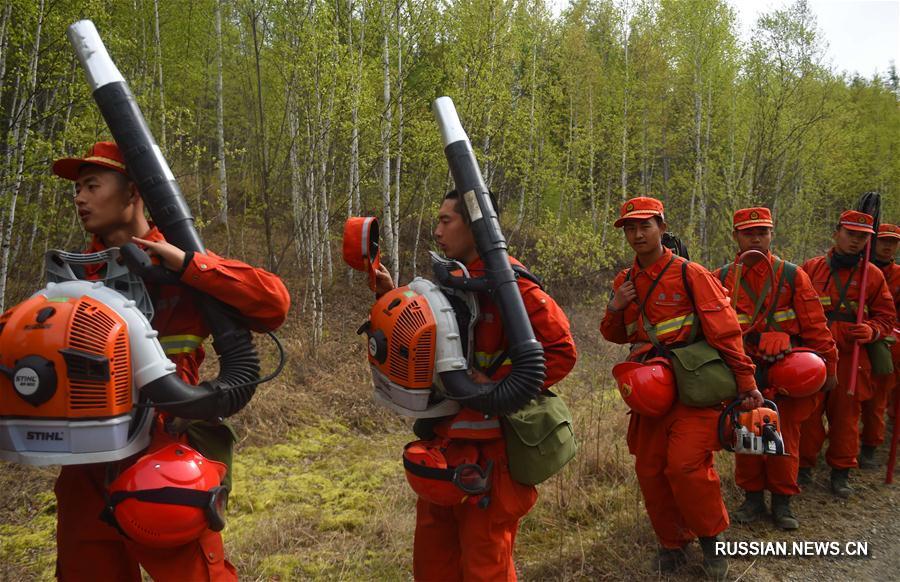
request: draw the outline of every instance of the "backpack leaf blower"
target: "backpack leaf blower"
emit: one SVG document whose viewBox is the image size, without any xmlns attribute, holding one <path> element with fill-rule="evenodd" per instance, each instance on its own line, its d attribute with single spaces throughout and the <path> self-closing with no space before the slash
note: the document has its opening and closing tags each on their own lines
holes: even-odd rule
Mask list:
<svg viewBox="0 0 900 582">
<path fill-rule="evenodd" d="M 133 94 L 107 52 L 93 23 L 87 19 L 70 25 L 67 34 L 84 69 L 95 100 L 115 140 L 123 154 L 130 177 L 134 180 L 154 222 L 169 242 L 184 251 L 204 253 L 206 249 L 194 226 L 190 210 L 169 166 L 155 141 Z M 213 337 L 213 347 L 219 357 L 220 372 L 218 377 L 195 386 L 183 382 L 174 372 L 156 379 L 141 387 L 141 391 L 158 407 L 182 418 L 212 420 L 231 416 L 243 408 L 254 395 L 260 375 L 260 363 L 249 332 L 223 303 L 207 296 L 199 304 L 203 318 Z"/>
<path fill-rule="evenodd" d="M 249 332 L 224 304 L 205 296 L 198 302 L 220 361 L 220 376 L 194 387 L 177 376 L 175 364 L 168 359 L 151 325 L 153 309 L 142 280 L 158 280 L 163 267 L 153 266 L 146 254 L 132 243 L 91 255 L 50 251 L 45 258 L 48 284 L 28 299 L 0 315 L 0 459 L 31 465 L 67 465 L 108 462 L 129 457 L 148 447 L 155 406 L 182 418 L 214 421 L 235 414 L 248 403 L 260 381 L 260 362 Z M 185 201 L 125 81 L 107 53 L 92 22 L 84 20 L 69 26 L 68 35 L 84 68 L 98 104 L 126 160 L 130 176 L 135 181 L 153 219 L 169 242 L 186 251 L 205 252 Z M 104 280 L 84 281 L 77 274 L 85 264 L 105 263 Z"/>
<path fill-rule="evenodd" d="M 780 429 L 777 406 L 772 400 L 764 400 L 764 406 L 752 410 L 743 412 L 738 409 L 743 401 L 739 398 L 729 403 L 719 416 L 718 425 L 718 430 L 720 442 L 724 449 L 737 454 L 770 455 L 785 455 L 784 444 Z"/>
<path fill-rule="evenodd" d="M 536 339 L 509 260 L 506 241 L 469 141 L 450 97 L 440 97 L 433 103 L 433 110 L 441 132 L 445 153 L 456 188 L 468 211 L 478 253 L 485 265 L 485 276 L 471 278 L 462 264 L 432 255 L 436 283 L 420 278 L 385 294 L 372 306 L 369 319 L 359 330 L 368 336 L 369 356 L 377 400 L 402 414 L 421 418 L 453 415 L 461 404 L 492 415 L 508 415 L 520 409 L 541 393 L 546 373 L 542 346 Z M 487 292 L 497 304 L 508 344 L 506 353 L 512 364 L 511 372 L 500 381 L 483 384 L 475 383 L 469 375 L 474 328 L 478 318 L 478 303 L 473 292 Z M 346 257 L 346 249 L 359 249 L 363 256 L 376 247 L 352 234 L 352 242 L 348 244 L 345 230 L 345 260 L 352 266 L 372 265 L 377 257 L 371 256 L 361 263 L 356 254 Z"/>
</svg>

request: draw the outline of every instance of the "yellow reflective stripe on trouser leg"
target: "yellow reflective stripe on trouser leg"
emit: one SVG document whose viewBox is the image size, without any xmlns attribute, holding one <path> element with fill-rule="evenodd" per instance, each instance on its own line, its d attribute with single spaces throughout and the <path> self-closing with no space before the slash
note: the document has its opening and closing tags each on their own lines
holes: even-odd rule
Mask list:
<svg viewBox="0 0 900 582">
<path fill-rule="evenodd" d="M 166 355 L 173 355 L 192 352 L 198 348 L 202 343 L 204 338 L 199 336 L 186 334 L 184 335 L 160 336 L 159 340 Z"/>
</svg>

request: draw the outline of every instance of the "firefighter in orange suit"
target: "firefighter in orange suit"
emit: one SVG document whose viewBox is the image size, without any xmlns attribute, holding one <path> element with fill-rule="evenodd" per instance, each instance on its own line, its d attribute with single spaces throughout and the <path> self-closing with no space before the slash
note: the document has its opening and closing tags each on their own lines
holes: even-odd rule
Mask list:
<svg viewBox="0 0 900 582">
<path fill-rule="evenodd" d="M 626 239 L 636 254 L 634 265 L 618 274 L 613 283 L 613 295 L 601 323 L 601 332 L 608 341 L 632 344 L 629 360 L 640 361 L 654 354 L 655 350 L 645 329 L 640 304 L 662 347 L 683 344 L 702 336 L 720 353 L 734 374 L 745 408 L 757 408 L 763 400 L 754 380 L 754 364 L 744 352 L 739 323 L 720 283 L 704 268 L 675 255 L 660 242 L 667 228 L 661 201 L 640 196 L 624 203 L 615 227 L 623 227 Z M 632 412 L 627 435 L 629 450 L 635 457 L 635 468 L 647 511 L 660 545 L 654 569 L 672 571 L 685 561 L 684 547 L 698 537 L 704 556 L 704 565 L 711 578 L 722 579 L 728 570 L 727 560 L 715 552 L 715 541 L 721 541 L 730 521 L 721 494 L 719 478 L 713 466 L 713 452 L 721 448 L 717 433 L 717 422 L 721 407 L 693 408 L 677 402 L 664 417 L 654 418 Z"/>
<path fill-rule="evenodd" d="M 861 404 L 872 397 L 873 386 L 870 362 L 864 345 L 892 333 L 895 316 L 894 303 L 881 270 L 874 264 L 868 264 L 867 285 L 865 291 L 865 309 L 862 323 L 856 324 L 861 278 L 862 253 L 874 229 L 872 216 L 858 211 L 849 210 L 842 213 L 834 234 L 834 247 L 825 255 L 808 260 L 801 267 L 809 276 L 818 294 L 839 352 L 838 371 L 838 387 L 827 394 L 820 394 L 817 409 L 801 426 L 800 473 L 798 478 L 801 484 L 808 482 L 826 436 L 822 420 L 823 413 L 828 417 L 828 445 L 826 460 L 831 469 L 831 488 L 834 495 L 845 498 L 853 493 L 849 483 L 849 470 L 857 466 Z M 851 370 L 853 346 L 861 343 L 858 370 Z M 847 393 L 853 373 L 858 375 L 854 396 Z"/>
<path fill-rule="evenodd" d="M 731 263 L 715 271 L 715 276 L 738 297 L 736 309 L 743 330 L 760 319 L 767 321 L 745 335 L 744 348 L 754 359 L 758 370 L 766 371 L 769 363 L 789 352 L 794 347 L 803 346 L 812 349 L 825 359 L 827 377 L 824 390 L 829 391 L 837 385 L 837 351 L 817 294 L 808 276 L 795 265 L 787 263 L 770 252 L 775 230 L 771 212 L 767 207 L 739 209 L 733 216 L 733 237 L 741 253 L 752 249 L 768 255 L 768 262 L 757 255 L 748 255 L 744 261 L 739 291 L 736 287 L 736 266 Z M 745 493 L 745 500 L 739 509 L 731 514 L 731 518 L 740 523 L 750 523 L 765 514 L 764 489 L 772 493 L 772 517 L 777 527 L 787 530 L 797 529 L 800 525 L 790 510 L 790 498 L 800 492 L 798 483 L 800 424 L 816 409 L 817 394 L 796 397 L 770 393 L 764 390 L 770 399 L 775 399 L 779 414 L 779 425 L 787 456 L 749 455 L 735 455 L 735 482 Z M 757 377 L 760 387 L 765 387 L 761 378 L 766 375 L 758 372 Z M 775 280 L 771 281 L 769 264 L 774 268 Z"/>
<path fill-rule="evenodd" d="M 84 229 L 94 236 L 88 253 L 135 242 L 149 251 L 163 266 L 181 275 L 182 286 L 147 285 L 156 312 L 152 324 L 166 353 L 176 364 L 180 377 L 195 385 L 199 380 L 198 370 L 204 358 L 203 341 L 210 332 L 200 317 L 195 290 L 214 297 L 240 310 L 255 331 L 274 330 L 285 320 L 291 299 L 279 277 L 235 260 L 222 258 L 212 253 L 186 253 L 166 242 L 162 234 L 145 219 L 143 202 L 134 183 L 130 180 L 122 155 L 114 142 L 97 142 L 84 158 L 67 158 L 54 162 L 53 173 L 76 184 L 74 202 Z M 221 533 L 208 530 L 196 541 L 179 547 L 162 549 L 140 546 L 100 519 L 110 481 L 136 458 L 117 463 L 64 466 L 55 485 L 57 501 L 57 577 L 63 581 L 113 580 L 141 582 L 141 567 L 157 581 L 237 580 L 236 570 L 225 558 Z M 154 426 L 150 451 L 174 441 L 187 442 L 188 436 L 175 430 L 176 420 L 161 412 Z M 206 431 L 206 438 L 222 440 L 221 447 L 229 451 L 234 439 L 228 427 L 194 423 L 192 431 Z M 88 279 L 100 276 L 95 269 L 86 270 Z"/>
<path fill-rule="evenodd" d="M 443 507 L 418 498 L 414 550 L 414 579 L 421 582 L 478 581 L 515 581 L 516 573 L 512 557 L 519 520 L 527 514 L 537 500 L 537 488 L 516 482 L 510 477 L 505 443 L 498 418 L 464 407 L 457 415 L 432 422 L 417 421 L 416 432 L 422 440 L 438 436 L 472 443 L 479 446 L 482 458 L 494 461 L 493 479 L 486 508 L 467 503 Z M 551 297 L 535 282 L 523 275 L 516 280 L 536 337 L 543 345 L 546 364 L 545 390 L 563 379 L 575 365 L 576 351 L 566 315 Z M 456 192 L 450 191 L 441 206 L 434 237 L 443 254 L 464 264 L 473 278 L 484 275 L 484 266 L 477 252 L 467 209 Z M 478 293 L 481 317 L 475 329 L 474 349 L 478 368 L 470 371 L 476 382 L 496 381 L 509 373 L 510 366 L 504 352 L 506 342 L 498 308 L 487 294 Z M 378 296 L 394 288 L 394 283 L 382 265 L 376 275 Z M 494 368 L 495 372 L 489 378 L 481 370 Z M 510 258 L 512 265 L 522 266 L 517 260 Z"/>
<path fill-rule="evenodd" d="M 875 458 L 875 449 L 885 441 L 885 411 L 888 405 L 889 398 L 900 379 L 900 347 L 894 342 L 892 349 L 894 373 L 886 376 L 876 376 L 873 388 L 873 397 L 862 404 L 862 427 L 861 439 L 862 445 L 858 459 L 859 467 L 863 469 L 875 469 L 879 466 Z M 895 256 L 900 245 L 900 227 L 892 224 L 881 224 L 877 236 L 874 262 L 882 271 L 894 300 L 895 310 L 900 309 L 900 265 L 895 264 Z M 897 320 L 894 324 L 896 336 Z"/>
</svg>

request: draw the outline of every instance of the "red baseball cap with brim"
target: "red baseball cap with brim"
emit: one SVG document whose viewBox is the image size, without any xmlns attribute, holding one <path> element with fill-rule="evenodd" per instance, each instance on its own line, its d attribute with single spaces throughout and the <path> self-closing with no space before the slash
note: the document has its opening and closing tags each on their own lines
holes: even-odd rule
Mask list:
<svg viewBox="0 0 900 582">
<path fill-rule="evenodd" d="M 96 142 L 83 158 L 65 158 L 55 161 L 52 167 L 53 173 L 62 178 L 74 181 L 78 178 L 79 172 L 84 165 L 96 165 L 117 171 L 127 176 L 128 175 L 123 157 L 117 145 L 113 142 Z"/>
<path fill-rule="evenodd" d="M 871 215 L 861 212 L 853 210 L 847 210 L 840 215 L 839 226 L 843 227 L 850 230 L 872 234 L 875 234 L 874 225 L 874 220 Z"/>
<path fill-rule="evenodd" d="M 342 245 L 343 259 L 351 268 L 368 273 L 370 289 L 375 290 L 375 274 L 380 264 L 379 227 L 377 219 L 373 217 L 350 217 L 345 224 Z"/>
<path fill-rule="evenodd" d="M 877 238 L 893 238 L 900 239 L 900 226 L 895 225 L 891 224 L 884 223 L 879 226 Z"/>
<path fill-rule="evenodd" d="M 733 228 L 736 230 L 741 230 L 759 227 L 774 227 L 771 211 L 767 208 L 763 207 L 754 207 L 750 208 L 746 208 L 736 211 L 733 217 Z"/>
<path fill-rule="evenodd" d="M 664 219 L 664 210 L 662 202 L 656 199 L 649 197 L 636 197 L 629 200 L 622 205 L 620 212 L 620 217 L 614 222 L 614 227 L 621 227 L 625 221 L 633 219 L 640 220 L 651 218 L 657 216 Z"/>
</svg>

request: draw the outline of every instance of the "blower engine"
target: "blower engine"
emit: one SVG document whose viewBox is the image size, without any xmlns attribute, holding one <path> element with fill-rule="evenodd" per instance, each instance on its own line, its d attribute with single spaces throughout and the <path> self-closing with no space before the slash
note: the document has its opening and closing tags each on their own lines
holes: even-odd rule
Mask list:
<svg viewBox="0 0 900 582">
<path fill-rule="evenodd" d="M 737 454 L 770 455 L 786 455 L 782 436 L 779 429 L 778 408 L 772 400 L 764 400 L 764 406 L 753 410 L 741 412 L 738 409 L 741 404 L 741 399 L 736 399 L 725 408 L 719 417 L 718 428 L 720 441 L 724 449 Z"/>
<path fill-rule="evenodd" d="M 31 465 L 104 463 L 130 457 L 148 446 L 154 406 L 182 418 L 216 421 L 236 413 L 249 402 L 258 384 L 272 378 L 281 370 L 261 380 L 259 360 L 249 330 L 226 306 L 206 295 L 198 303 L 220 361 L 220 376 L 194 387 L 179 379 L 175 365 L 167 358 L 150 323 L 154 312 L 142 280 L 178 285 L 177 278 L 162 267 L 153 265 L 146 253 L 130 242 L 121 248 L 85 255 L 52 251 L 46 257 L 48 286 L 0 316 L 0 459 Z M 95 99 L 125 159 L 130 178 L 134 180 L 155 224 L 170 243 L 185 251 L 206 252 L 184 198 L 125 81 L 110 58 L 92 22 L 84 20 L 70 26 L 67 33 L 86 74 Z M 104 280 L 80 281 L 75 271 L 90 263 L 106 263 Z"/>
<path fill-rule="evenodd" d="M 148 445 L 152 408 L 134 405 L 146 400 L 139 388 L 175 372 L 175 365 L 167 359 L 151 325 L 152 309 L 142 281 L 120 264 L 118 248 L 84 255 L 50 251 L 46 260 L 49 283 L 46 287 L 0 316 L 0 459 L 33 465 L 97 463 L 118 460 L 135 454 Z M 105 281 L 79 281 L 68 264 L 102 263 L 107 265 Z"/>
<path fill-rule="evenodd" d="M 376 401 L 403 415 L 420 418 L 447 416 L 457 412 L 461 404 L 492 415 L 510 414 L 520 409 L 541 393 L 545 376 L 543 347 L 536 339 L 517 285 L 497 216 L 467 136 L 449 97 L 440 97 L 433 105 L 456 189 L 469 215 L 478 253 L 485 265 L 485 277 L 471 277 L 462 264 L 432 255 L 436 283 L 420 278 L 384 294 L 371 308 L 369 320 L 359 329 L 368 337 L 368 357 L 372 370 Z M 476 384 L 468 375 L 472 353 L 473 331 L 479 315 L 475 292 L 489 292 L 497 305 L 508 343 L 507 354 L 512 364 L 512 371 L 498 383 Z M 374 268 L 378 264 L 377 223 L 372 217 L 348 219 L 344 234 L 344 259 L 352 268 L 370 272 L 370 286 L 374 288 Z"/>
</svg>

